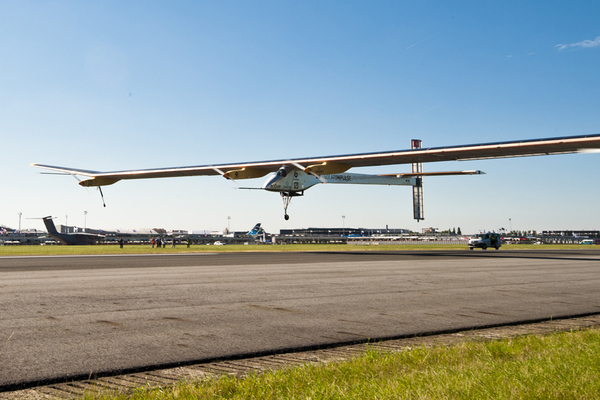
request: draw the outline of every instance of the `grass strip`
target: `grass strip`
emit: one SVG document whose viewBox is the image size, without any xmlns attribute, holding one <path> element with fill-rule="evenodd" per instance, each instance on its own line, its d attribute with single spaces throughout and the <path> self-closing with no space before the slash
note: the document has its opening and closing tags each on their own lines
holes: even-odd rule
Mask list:
<svg viewBox="0 0 600 400">
<path fill-rule="evenodd" d="M 71 255 L 137 254 L 168 254 L 191 253 L 238 252 L 287 252 L 310 251 L 405 251 L 454 250 L 468 250 L 467 244 L 392 244 L 370 245 L 324 244 L 286 244 L 284 245 L 231 245 L 221 246 L 193 245 L 188 248 L 184 245 L 162 248 L 153 248 L 149 245 L 126 245 L 121 249 L 118 245 L 70 246 L 63 245 L 45 246 L 0 246 L 0 256 L 28 256 Z M 510 250 L 555 250 L 560 249 L 583 250 L 591 250 L 599 248 L 595 246 L 567 245 L 506 245 L 497 251 Z M 495 249 L 485 251 L 495 252 Z"/>
<path fill-rule="evenodd" d="M 491 399 L 596 399 L 600 397 L 600 330 L 591 329 L 542 335 L 532 335 L 490 342 L 466 342 L 448 347 L 422 347 L 395 353 L 368 350 L 364 355 L 348 361 L 321 365 L 308 365 L 239 378 L 224 377 L 193 382 L 182 382 L 173 386 L 155 389 L 140 389 L 131 394 L 106 393 L 86 397 L 86 399 L 160 400 L 173 399 Z"/>
</svg>

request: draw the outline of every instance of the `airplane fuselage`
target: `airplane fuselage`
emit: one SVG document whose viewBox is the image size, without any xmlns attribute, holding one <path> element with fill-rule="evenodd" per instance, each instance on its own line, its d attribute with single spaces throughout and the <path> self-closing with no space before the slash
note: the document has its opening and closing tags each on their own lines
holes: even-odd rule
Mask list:
<svg viewBox="0 0 600 400">
<path fill-rule="evenodd" d="M 393 176 L 384 176 L 349 173 L 343 173 L 329 174 L 316 176 L 293 167 L 289 166 L 283 166 L 274 174 L 270 175 L 267 181 L 263 184 L 262 189 L 273 192 L 301 192 L 314 186 L 319 183 L 336 184 L 353 184 L 396 185 L 412 186 L 416 185 L 416 178 L 405 178 Z"/>
</svg>

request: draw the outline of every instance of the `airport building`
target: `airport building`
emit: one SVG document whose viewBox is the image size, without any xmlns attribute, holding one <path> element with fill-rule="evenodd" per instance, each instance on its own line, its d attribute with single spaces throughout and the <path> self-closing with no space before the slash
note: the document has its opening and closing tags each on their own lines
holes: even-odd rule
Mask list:
<svg viewBox="0 0 600 400">
<path fill-rule="evenodd" d="M 396 236 L 409 234 L 409 229 L 389 229 L 353 228 L 303 228 L 301 229 L 280 229 L 280 236 L 356 236 L 390 235 Z"/>
<path fill-rule="evenodd" d="M 48 236 L 45 231 L 33 229 L 21 230 L 21 231 L 9 228 L 5 226 L 0 226 L 0 246 L 7 245 L 39 245 L 45 242 L 44 237 Z"/>
<path fill-rule="evenodd" d="M 72 234 L 83 233 L 100 235 L 104 236 L 101 244 L 117 244 L 121 239 L 128 244 L 149 244 L 153 238 L 160 237 L 171 245 L 174 239 L 178 244 L 183 244 L 190 240 L 192 244 L 213 244 L 217 242 L 225 244 L 284 243 L 339 243 L 380 242 L 443 241 L 448 242 L 464 238 L 459 238 L 455 235 L 441 235 L 432 228 L 425 230 L 419 235 L 406 229 L 338 227 L 334 228 L 319 228 L 281 229 L 278 234 L 262 233 L 251 236 L 246 231 L 228 232 L 201 230 L 175 230 L 169 231 L 159 228 L 149 228 L 126 230 L 118 230 L 86 229 L 74 226 L 57 225 L 57 230 L 62 233 Z M 579 244 L 588 239 L 595 239 L 600 240 L 600 231 L 594 230 L 549 230 L 537 235 L 533 238 L 504 238 L 507 242 L 516 243 Z M 11 245 L 34 245 L 59 244 L 56 240 L 50 237 L 45 231 L 36 229 L 18 230 L 6 226 L 0 225 L 0 246 Z"/>
<path fill-rule="evenodd" d="M 554 231 L 543 231 L 539 241 L 549 244 L 580 244 L 583 240 L 588 239 L 600 239 L 600 231 L 587 230 L 583 231 L 565 230 L 558 230 Z"/>
</svg>

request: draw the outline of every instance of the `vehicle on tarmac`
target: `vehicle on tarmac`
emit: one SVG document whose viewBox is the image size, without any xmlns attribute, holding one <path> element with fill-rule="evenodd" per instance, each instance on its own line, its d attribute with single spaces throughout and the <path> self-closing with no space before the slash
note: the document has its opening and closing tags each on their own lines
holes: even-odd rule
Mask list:
<svg viewBox="0 0 600 400">
<path fill-rule="evenodd" d="M 585 245 L 599 245 L 600 243 L 600 239 L 585 239 L 581 241 L 580 244 Z"/>
<path fill-rule="evenodd" d="M 494 247 L 497 251 L 501 246 L 501 238 L 499 234 L 495 233 L 479 233 L 481 234 L 476 234 L 472 236 L 469 240 L 468 245 L 470 250 L 472 250 L 476 247 L 480 248 L 485 251 L 488 247 Z"/>
</svg>

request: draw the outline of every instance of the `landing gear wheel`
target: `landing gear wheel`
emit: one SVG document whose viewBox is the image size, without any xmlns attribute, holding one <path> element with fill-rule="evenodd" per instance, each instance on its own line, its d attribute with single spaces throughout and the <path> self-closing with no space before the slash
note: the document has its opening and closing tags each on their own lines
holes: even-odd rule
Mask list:
<svg viewBox="0 0 600 400">
<path fill-rule="evenodd" d="M 495 247 L 496 250 L 499 250 L 499 247 Z"/>
<path fill-rule="evenodd" d="M 292 199 L 292 197 L 297 196 L 301 196 L 303 195 L 303 191 L 299 192 L 280 192 L 281 197 L 282 197 L 284 208 L 284 218 L 286 221 L 289 220 L 289 215 L 287 214 L 287 210 L 290 203 Z"/>
</svg>

